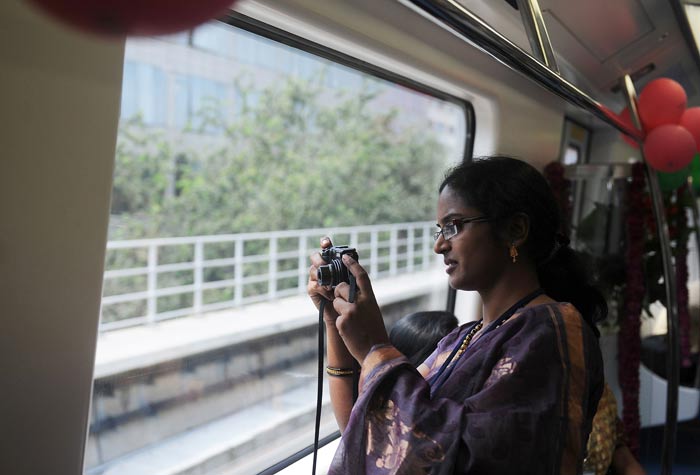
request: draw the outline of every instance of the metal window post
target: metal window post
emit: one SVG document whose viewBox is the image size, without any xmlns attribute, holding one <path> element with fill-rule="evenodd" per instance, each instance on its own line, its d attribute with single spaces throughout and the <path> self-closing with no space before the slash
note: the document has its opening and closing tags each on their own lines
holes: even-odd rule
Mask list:
<svg viewBox="0 0 700 475">
<path fill-rule="evenodd" d="M 370 274 L 372 277 L 376 277 L 379 271 L 378 260 L 378 230 L 374 229 L 371 231 L 370 250 Z"/>
<path fill-rule="evenodd" d="M 194 314 L 200 314 L 202 309 L 203 295 L 203 278 L 204 244 L 202 240 L 198 239 L 194 245 L 194 263 L 193 294 L 194 292 L 193 301 L 193 308 Z"/>
<path fill-rule="evenodd" d="M 156 294 L 157 286 L 158 245 L 154 244 L 148 246 L 148 255 L 147 266 L 148 270 L 147 279 L 147 322 L 151 324 L 155 323 L 155 318 L 157 311 L 157 296 Z"/>
<path fill-rule="evenodd" d="M 421 241 L 422 245 L 422 258 L 421 267 L 426 270 L 429 266 L 430 257 L 433 246 L 432 234 L 433 228 L 429 226 L 423 226 L 422 239 Z"/>
<path fill-rule="evenodd" d="M 307 243 L 308 238 L 306 234 L 302 234 L 299 238 L 298 245 L 298 288 L 301 293 L 306 287 L 309 275 L 308 270 L 310 266 L 309 256 L 307 256 L 308 252 Z"/>
<path fill-rule="evenodd" d="M 389 272 L 390 275 L 396 275 L 398 267 L 397 263 L 398 249 L 398 235 L 396 227 L 392 227 L 390 233 L 389 266 L 390 267 Z"/>
<path fill-rule="evenodd" d="M 234 274 L 235 285 L 234 290 L 234 305 L 239 308 L 243 303 L 243 297 L 244 285 L 243 281 L 244 275 L 243 265 L 244 255 L 244 239 L 240 237 L 235 240 Z"/>
<path fill-rule="evenodd" d="M 268 293 L 268 299 L 273 300 L 277 297 L 278 271 L 278 239 L 275 237 L 271 237 L 269 243 L 269 253 L 270 259 L 268 264 L 269 268 Z"/>
<path fill-rule="evenodd" d="M 411 273 L 414 269 L 415 251 L 415 227 L 409 226 L 406 231 L 407 235 L 407 271 Z"/>
</svg>

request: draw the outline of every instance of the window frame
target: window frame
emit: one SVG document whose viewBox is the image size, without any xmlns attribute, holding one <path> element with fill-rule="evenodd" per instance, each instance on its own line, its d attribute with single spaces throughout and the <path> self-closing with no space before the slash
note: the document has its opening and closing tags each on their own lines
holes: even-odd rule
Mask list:
<svg viewBox="0 0 700 475">
<path fill-rule="evenodd" d="M 469 101 L 447 93 L 441 90 L 396 73 L 348 54 L 335 50 L 305 38 L 268 24 L 238 12 L 231 10 L 228 14 L 217 19 L 223 23 L 280 43 L 313 55 L 393 83 L 434 97 L 453 104 L 463 109 L 466 123 L 464 151 L 462 161 L 470 161 L 473 156 L 473 151 L 475 128 L 475 115 L 473 105 Z"/>
<path fill-rule="evenodd" d="M 456 105 L 464 111 L 465 125 L 465 140 L 462 158 L 462 162 L 470 162 L 473 158 L 473 154 L 476 123 L 474 107 L 469 101 L 455 96 L 433 87 L 429 86 L 348 54 L 332 49 L 310 40 L 273 26 L 238 12 L 232 10 L 218 20 L 229 25 L 286 45 L 381 79 L 412 89 Z M 445 309 L 449 312 L 454 312 L 457 294 L 456 289 L 448 287 Z"/>
<path fill-rule="evenodd" d="M 559 162 L 563 164 L 566 151 L 569 146 L 578 150 L 578 159 L 576 164 L 568 165 L 574 167 L 578 165 L 585 165 L 589 163 L 590 159 L 590 152 L 593 139 L 593 130 L 575 119 L 567 115 L 563 118 L 562 133 L 559 156 Z M 571 217 L 572 223 L 576 223 L 580 220 L 584 205 L 583 200 L 587 192 L 585 182 L 572 182 L 572 190 L 573 206 Z M 585 137 L 582 141 L 572 137 L 572 127 L 577 127 L 585 130 Z M 575 244 L 575 239 L 571 239 Z"/>
<path fill-rule="evenodd" d="M 221 23 L 253 34 L 309 54 L 374 77 L 430 96 L 457 106 L 463 111 L 465 123 L 465 132 L 463 148 L 462 161 L 471 161 L 473 152 L 475 128 L 475 115 L 473 105 L 468 101 L 371 63 L 362 60 L 349 54 L 338 51 L 271 25 L 238 12 L 231 10 L 227 14 L 217 20 Z M 259 473 L 259 475 L 272 475 L 289 467 L 303 458 L 313 453 L 314 448 L 312 444 L 283 459 L 276 461 L 269 467 Z M 340 437 L 340 431 L 335 431 L 319 440 L 319 449 Z M 448 309 L 454 310 L 456 292 L 453 288 L 448 293 L 446 305 Z M 191 32 L 188 36 L 188 43 L 192 44 L 192 37 Z"/>
</svg>

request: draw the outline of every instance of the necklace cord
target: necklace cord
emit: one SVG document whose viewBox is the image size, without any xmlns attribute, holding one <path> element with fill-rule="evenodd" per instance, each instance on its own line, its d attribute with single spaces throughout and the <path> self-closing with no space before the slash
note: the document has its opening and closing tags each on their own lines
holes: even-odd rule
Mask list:
<svg viewBox="0 0 700 475">
<path fill-rule="evenodd" d="M 440 377 L 444 375 L 441 382 L 433 387 L 433 392 L 440 388 L 445 381 L 449 376 L 454 368 L 451 364 L 455 358 L 459 358 L 466 350 L 472 338 L 483 326 L 483 320 L 479 320 L 469 331 L 463 340 L 458 342 L 449 356 L 440 369 L 430 380 L 431 386 L 438 381 Z M 499 327 L 513 315 L 519 309 L 523 307 L 539 296 L 544 294 L 544 289 L 538 288 L 515 303 L 484 330 L 482 336 L 494 330 Z"/>
</svg>

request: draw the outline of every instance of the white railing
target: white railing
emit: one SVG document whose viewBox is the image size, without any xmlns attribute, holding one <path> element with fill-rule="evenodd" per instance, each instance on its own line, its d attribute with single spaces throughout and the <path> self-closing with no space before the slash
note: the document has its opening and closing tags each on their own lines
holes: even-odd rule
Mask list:
<svg viewBox="0 0 700 475">
<path fill-rule="evenodd" d="M 433 260 L 432 221 L 335 228 L 325 228 L 254 233 L 146 239 L 108 242 L 102 306 L 101 331 L 152 323 L 167 319 L 192 315 L 305 293 L 308 278 L 309 254 L 318 248 L 320 236 L 330 235 L 336 245 L 349 245 L 358 249 L 360 261 L 373 278 L 428 268 Z"/>
</svg>

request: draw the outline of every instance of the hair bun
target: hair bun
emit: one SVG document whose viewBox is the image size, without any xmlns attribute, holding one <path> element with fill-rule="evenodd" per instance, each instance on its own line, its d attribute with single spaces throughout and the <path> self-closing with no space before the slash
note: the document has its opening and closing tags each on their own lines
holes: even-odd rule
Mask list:
<svg viewBox="0 0 700 475">
<path fill-rule="evenodd" d="M 549 264 L 552 260 L 562 248 L 566 248 L 569 246 L 570 242 L 569 238 L 561 232 L 556 232 L 554 238 L 554 242 L 552 247 L 549 253 L 543 260 L 538 263 L 539 266 L 543 266 Z"/>
<path fill-rule="evenodd" d="M 558 231 L 555 235 L 555 240 L 560 246 L 564 247 L 569 246 L 570 242 L 570 241 L 569 237 L 562 233 Z"/>
</svg>

